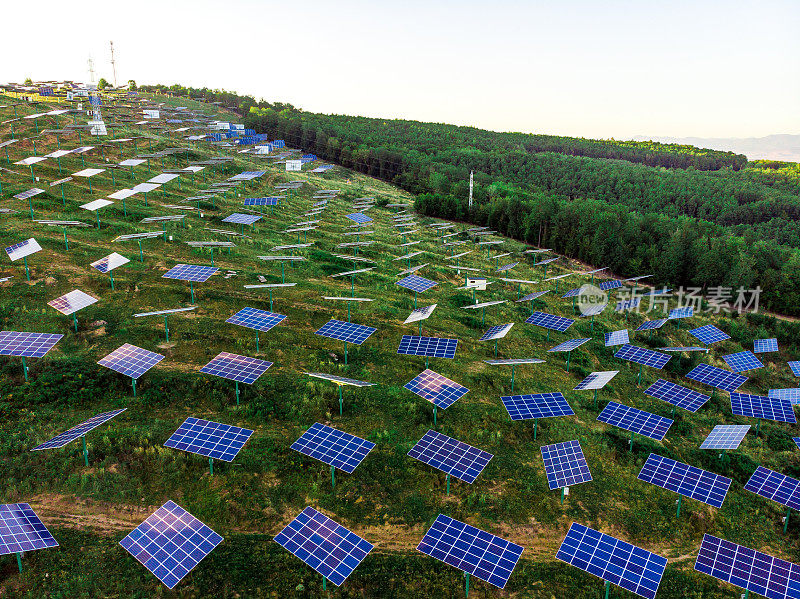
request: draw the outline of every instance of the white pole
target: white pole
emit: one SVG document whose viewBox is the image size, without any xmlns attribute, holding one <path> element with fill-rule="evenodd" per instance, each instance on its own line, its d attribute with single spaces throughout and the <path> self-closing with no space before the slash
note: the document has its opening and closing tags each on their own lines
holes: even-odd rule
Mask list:
<svg viewBox="0 0 800 599">
<path fill-rule="evenodd" d="M 471 209 L 473 202 L 473 171 L 471 171 L 470 174 L 469 195 L 469 206 Z"/>
</svg>

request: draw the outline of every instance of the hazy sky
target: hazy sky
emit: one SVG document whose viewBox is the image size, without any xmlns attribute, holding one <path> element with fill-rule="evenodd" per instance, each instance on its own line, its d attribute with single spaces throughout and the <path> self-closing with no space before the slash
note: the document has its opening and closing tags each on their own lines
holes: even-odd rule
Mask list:
<svg viewBox="0 0 800 599">
<path fill-rule="evenodd" d="M 3 19 L 20 26 L 4 27 L 0 80 L 21 82 L 24 78 L 88 80 L 87 58 L 93 56 L 98 74 L 112 80 L 108 40 L 115 41 L 118 80 L 224 88 L 272 100 L 287 101 L 306 110 L 467 124 L 492 129 L 594 137 L 628 138 L 637 134 L 685 136 L 759 136 L 776 133 L 800 134 L 800 0 L 723 1 L 639 0 L 455 1 L 247 0 L 147 0 L 102 2 L 94 9 L 64 0 L 12 3 L 3 7 Z"/>
</svg>

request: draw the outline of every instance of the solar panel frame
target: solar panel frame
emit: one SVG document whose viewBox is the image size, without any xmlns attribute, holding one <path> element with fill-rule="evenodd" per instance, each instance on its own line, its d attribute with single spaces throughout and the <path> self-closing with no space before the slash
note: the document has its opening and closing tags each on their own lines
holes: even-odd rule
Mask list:
<svg viewBox="0 0 800 599">
<path fill-rule="evenodd" d="M 111 272 L 112 270 L 129 262 L 129 259 L 113 251 L 112 253 L 94 262 L 90 263 L 91 267 L 104 274 Z"/>
<path fill-rule="evenodd" d="M 76 289 L 48 302 L 47 304 L 61 313 L 65 315 L 70 315 L 97 302 L 98 299 L 80 290 Z"/>
<path fill-rule="evenodd" d="M 239 427 L 189 416 L 171 435 L 164 444 L 164 446 L 214 459 L 218 459 L 231 463 L 255 431 Z"/>
<path fill-rule="evenodd" d="M 487 341 L 500 339 L 505 337 L 511 329 L 515 323 L 508 323 L 506 324 L 493 326 L 488 329 L 482 336 L 479 340 L 482 341 Z"/>
<path fill-rule="evenodd" d="M 591 340 L 591 338 L 576 338 L 567 340 L 556 346 L 547 350 L 549 354 L 550 353 L 569 352 L 574 350 Z"/>
<path fill-rule="evenodd" d="M 613 331 L 605 334 L 605 339 L 604 341 L 605 347 L 612 347 L 620 345 L 625 345 L 629 344 L 629 333 L 627 329 Z"/>
<path fill-rule="evenodd" d="M 494 456 L 489 453 L 458 440 L 433 430 L 428 430 L 423 436 L 411 449 L 407 455 L 470 484 L 473 483 Z"/>
<path fill-rule="evenodd" d="M 701 342 L 708 345 L 729 339 L 731 337 L 713 325 L 705 325 L 688 331 L 688 332 Z"/>
<path fill-rule="evenodd" d="M 547 329 L 554 330 L 560 332 L 564 332 L 575 323 L 575 320 L 550 314 L 544 312 L 536 311 L 526 319 L 526 323 L 541 327 Z"/>
<path fill-rule="evenodd" d="M 790 508 L 795 509 L 800 509 L 800 480 L 782 474 L 759 465 L 745 485 L 745 489 L 755 494 Z"/>
<path fill-rule="evenodd" d="M 674 421 L 633 407 L 610 401 L 599 414 L 597 420 L 628 431 L 642 435 L 661 442 Z"/>
<path fill-rule="evenodd" d="M 573 416 L 574 412 L 561 392 L 547 392 L 549 393 L 522 394 L 500 397 L 512 421 L 567 416 Z"/>
<path fill-rule="evenodd" d="M 730 392 L 732 413 L 736 415 L 792 423 L 796 423 L 796 419 L 792 405 L 790 401 L 783 399 L 744 393 Z"/>
<path fill-rule="evenodd" d="M 121 346 L 97 362 L 100 365 L 135 379 L 137 379 L 162 360 L 166 356 L 126 343 Z"/>
<path fill-rule="evenodd" d="M 372 218 L 364 214 L 360 213 L 345 214 L 346 218 L 347 218 L 359 224 L 372 222 L 373 220 Z"/>
<path fill-rule="evenodd" d="M 373 327 L 332 319 L 314 333 L 317 335 L 359 345 L 360 345 L 378 330 Z"/>
<path fill-rule="evenodd" d="M 250 214 L 240 213 L 234 213 L 224 218 L 223 218 L 221 222 L 241 224 L 244 225 L 252 225 L 256 222 L 262 219 L 261 215 Z"/>
<path fill-rule="evenodd" d="M 665 457 L 651 453 L 638 475 L 638 479 L 710 505 L 717 508 L 721 508 L 731 484 L 732 479 Z"/>
<path fill-rule="evenodd" d="M 350 475 L 376 445 L 372 442 L 333 428 L 320 423 L 314 423 L 291 445 L 291 449 L 318 460 L 345 472 Z"/>
<path fill-rule="evenodd" d="M 233 324 L 263 332 L 269 331 L 288 317 L 281 314 L 249 307 L 245 307 L 227 319 L 226 323 Z"/>
<path fill-rule="evenodd" d="M 270 368 L 274 363 L 246 356 L 225 352 L 221 352 L 205 365 L 200 368 L 200 372 L 247 384 L 252 384 Z"/>
<path fill-rule="evenodd" d="M 329 374 L 317 372 L 305 372 L 305 374 L 312 377 L 330 381 L 340 385 L 347 385 L 359 387 L 366 387 L 376 385 L 373 383 Z"/>
<path fill-rule="evenodd" d="M 29 504 L 25 503 L 0 505 L 0 555 L 4 555 L 54 547 L 59 545 Z"/>
<path fill-rule="evenodd" d="M 592 372 L 573 388 L 573 390 L 598 390 L 604 388 L 620 371 L 599 371 L 597 372 Z"/>
<path fill-rule="evenodd" d="M 769 338 L 765 339 L 758 339 L 754 340 L 754 348 L 753 353 L 768 353 L 775 352 L 779 351 L 778 346 L 777 338 Z"/>
<path fill-rule="evenodd" d="M 578 439 L 554 444 L 541 446 L 540 449 L 550 490 L 569 487 L 578 484 L 591 481 L 592 476 Z"/>
<path fill-rule="evenodd" d="M 397 285 L 419 293 L 426 291 L 439 284 L 429 279 L 412 274 L 394 283 Z"/>
<path fill-rule="evenodd" d="M 672 356 L 651 350 L 632 345 L 622 345 L 613 356 L 616 358 L 657 369 L 661 369 L 668 363 Z"/>
<path fill-rule="evenodd" d="M 728 392 L 734 391 L 743 385 L 749 379 L 742 375 L 721 369 L 707 364 L 701 363 L 684 376 L 687 378 Z"/>
<path fill-rule="evenodd" d="M 63 336 L 62 334 L 53 334 L 29 332 L 0 331 L 0 356 L 31 357 L 42 357 L 48 353 Z"/>
<path fill-rule="evenodd" d="M 30 238 L 4 248 L 11 261 L 15 261 L 40 251 L 42 248 L 34 238 Z"/>
<path fill-rule="evenodd" d="M 701 445 L 700 449 L 726 449 L 734 450 L 738 448 L 747 433 L 751 427 L 750 425 L 716 425 L 709 434 Z"/>
<path fill-rule="evenodd" d="M 661 400 L 671 405 L 685 409 L 693 413 L 703 406 L 706 402 L 710 400 L 710 396 L 705 395 L 693 390 L 671 382 L 664 379 L 659 379 L 643 392 L 647 395 Z"/>
<path fill-rule="evenodd" d="M 787 363 L 790 368 L 792 372 L 796 377 L 800 377 L 800 361 L 789 361 L 791 362 L 787 362 Z"/>
<path fill-rule="evenodd" d="M 744 351 L 722 356 L 723 359 L 731 370 L 737 373 L 739 373 L 755 369 L 763 368 L 764 364 L 751 352 L 746 350 Z"/>
<path fill-rule="evenodd" d="M 660 319 L 645 321 L 634 330 L 638 331 L 642 331 L 653 330 L 661 328 L 669 320 L 666 318 Z"/>
<path fill-rule="evenodd" d="M 459 399 L 468 393 L 469 389 L 430 369 L 426 369 L 403 386 L 405 388 L 432 403 L 438 408 L 444 409 L 448 408 Z"/>
<path fill-rule="evenodd" d="M 177 264 L 166 272 L 161 278 L 164 278 L 195 282 L 205 282 L 220 269 L 214 267 L 185 264 Z"/>
<path fill-rule="evenodd" d="M 398 354 L 454 359 L 457 348 L 458 339 L 431 337 L 416 335 L 403 335 L 399 344 L 397 352 Z"/>
<path fill-rule="evenodd" d="M 439 304 L 432 304 L 430 305 L 414 309 L 409 315 L 403 324 L 408 324 L 420 321 L 429 318 L 437 306 Z"/>
<path fill-rule="evenodd" d="M 125 411 L 127 408 L 120 409 L 98 414 L 63 432 L 30 450 L 36 451 L 60 448 L 77 439 L 85 435 L 92 430 L 105 423 Z"/>
</svg>

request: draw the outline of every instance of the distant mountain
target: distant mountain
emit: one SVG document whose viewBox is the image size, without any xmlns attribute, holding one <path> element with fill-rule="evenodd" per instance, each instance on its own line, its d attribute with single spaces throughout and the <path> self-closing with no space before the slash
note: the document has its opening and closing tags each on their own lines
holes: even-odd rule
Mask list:
<svg viewBox="0 0 800 599">
<path fill-rule="evenodd" d="M 699 147 L 733 152 L 746 155 L 749 160 L 765 159 L 795 162 L 800 162 L 800 135 L 778 134 L 757 138 L 711 138 L 689 137 L 682 138 L 655 136 L 634 136 L 633 141 L 654 141 L 665 143 L 687 144 Z"/>
</svg>

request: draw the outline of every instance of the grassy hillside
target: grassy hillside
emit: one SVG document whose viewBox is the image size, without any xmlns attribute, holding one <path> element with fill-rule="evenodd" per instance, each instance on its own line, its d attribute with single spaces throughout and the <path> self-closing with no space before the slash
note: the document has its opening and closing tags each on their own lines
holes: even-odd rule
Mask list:
<svg viewBox="0 0 800 599">
<path fill-rule="evenodd" d="M 415 304 L 413 294 L 393 284 L 407 262 L 392 260 L 405 253 L 385 204 L 413 201 L 409 192 L 339 166 L 323 175 L 296 174 L 237 153 L 224 171 L 182 178 L 149 195 L 147 208 L 138 196 L 127 201 L 127 217 L 118 203 L 101 211 L 101 228 L 71 229 L 66 252 L 61 230 L 32 223 L 25 204 L 9 196 L 30 187 L 24 166 L 2 172 L 2 205 L 19 212 L 0 216 L 0 235 L 7 246 L 34 235 L 44 250 L 28 259 L 33 279 L 27 283 L 21 264 L 1 262 L 0 276 L 15 276 L 0 286 L 1 329 L 62 333 L 65 337 L 47 357 L 29 361 L 30 381 L 24 382 L 19 358 L 0 358 L 0 478 L 3 503 L 26 501 L 41 515 L 61 547 L 25 554 L 21 576 L 11 555 L 2 559 L 1 595 L 8 597 L 319 597 L 321 577 L 271 540 L 304 506 L 313 505 L 377 546 L 341 588 L 327 586 L 330 597 L 463 597 L 461 573 L 414 550 L 439 512 L 468 522 L 526 547 L 521 560 L 503 591 L 472 578 L 471 597 L 578 598 L 601 597 L 602 582 L 553 558 L 572 521 L 597 528 L 670 558 L 659 598 L 732 597 L 734 590 L 692 570 L 702 534 L 709 533 L 798 562 L 800 521 L 795 514 L 783 536 L 781 507 L 742 489 L 757 464 L 800 477 L 800 461 L 791 426 L 764 421 L 724 463 L 698 446 L 716 423 L 757 424 L 731 414 L 729 399 L 718 394 L 695 415 L 679 410 L 663 444 L 637 436 L 631 453 L 626 432 L 595 420 L 609 399 L 669 417 L 672 407 L 642 393 L 658 376 L 708 393 L 682 376 L 700 361 L 724 367 L 721 355 L 752 348 L 752 339 L 778 335 L 781 352 L 764 355 L 766 368 L 752 372 L 743 390 L 754 393 L 797 385 L 785 362 L 800 357 L 797 325 L 759 316 L 726 317 L 703 313 L 688 321 L 694 327 L 712 322 L 733 336 L 707 354 L 675 355 L 662 373 L 644 369 L 644 384 L 637 386 L 637 368 L 614 358 L 602 341 L 604 332 L 634 327 L 662 311 L 625 317 L 608 310 L 593 324 L 582 318 L 563 336 L 523 324 L 531 306 L 515 302 L 517 286 L 497 280 L 478 299 L 509 301 L 487 309 L 485 327 L 478 311 L 461 309 L 473 302 L 460 275 L 448 267 L 447 250 L 422 216 L 415 263 L 431 263 L 419 273 L 438 282 L 418 302 L 439 304 L 422 333 L 460 339 L 455 360 L 432 359 L 429 367 L 471 389 L 466 396 L 438 415 L 436 429 L 495 455 L 472 486 L 453 479 L 448 497 L 443 474 L 405 455 L 433 424 L 431 405 L 402 387 L 424 368 L 424 359 L 396 354 L 401 335 L 416 333 L 417 326 L 401 324 Z M 169 591 L 116 543 L 167 499 L 174 500 L 226 538 L 174 591 Z M 214 252 L 221 273 L 195 287 L 197 310 L 169 317 L 169 343 L 160 318 L 133 318 L 133 313 L 190 306 L 189 285 L 160 277 L 175 263 L 210 264 L 210 253 L 191 249 L 185 241 L 223 239 L 205 227 L 230 228 L 219 220 L 242 207 L 242 197 L 273 194 L 275 183 L 300 179 L 307 183 L 278 210 L 266 214 L 229 253 Z M 379 329 L 362 347 L 351 346 L 346 366 L 341 343 L 313 335 L 329 318 L 347 319 L 346 306 L 321 297 L 349 295 L 350 281 L 329 276 L 353 268 L 353 263 L 333 256 L 349 228 L 352 199 L 374 195 L 383 206 L 373 209 L 375 243 L 358 254 L 375 260 L 377 269 L 356 277 L 355 295 L 376 300 L 353 308 L 352 321 Z M 257 353 L 253 332 L 224 322 L 242 307 L 270 309 L 267 291 L 243 289 L 261 276 L 280 282 L 279 265 L 258 260 L 274 246 L 295 243 L 298 235 L 282 232 L 305 217 L 317 189 L 342 190 L 323 213 L 304 262 L 286 270 L 286 280 L 298 286 L 274 291 L 274 309 L 288 318 L 261 338 Z M 535 441 L 531 422 L 511 422 L 499 398 L 510 393 L 510 370 L 485 364 L 494 346 L 478 340 L 488 325 L 517 323 L 499 346 L 500 357 L 541 357 L 547 363 L 517 368 L 514 392 L 562 391 L 576 416 L 540 421 Z M 731 477 L 734 481 L 722 510 L 686 499 L 679 518 L 675 518 L 675 495 L 635 479 L 651 451 Z M 256 432 L 232 464 L 217 463 L 211 477 L 206 459 L 163 447 L 163 443 L 188 415 L 248 427 Z M 155 159 L 112 181 L 108 171 L 93 179 L 93 194 L 83 182 L 65 185 L 67 207 L 46 183 L 60 177 L 51 160 L 33 168 L 50 193 L 33 198 L 35 218 L 94 220 L 77 206 L 161 172 Z M 351 476 L 339 472 L 333 490 L 328 467 L 288 448 L 314 421 L 372 440 L 377 446 Z M 142 263 L 135 242 L 111 243 L 115 236 L 160 228 L 139 222 L 142 218 L 176 213 L 162 204 L 175 204 L 242 170 L 267 169 L 263 178 L 186 215 L 186 229 L 168 223 L 169 240 L 145 240 Z M 594 480 L 573 488 L 562 506 L 559 491 L 548 491 L 539 446 L 579 438 Z M 457 251 L 475 250 L 460 261 L 496 279 L 495 267 L 520 260 L 508 276 L 541 282 L 523 286 L 522 292 L 553 288 L 519 242 L 506 238 L 501 250 L 512 254 L 496 261 L 468 242 Z M 197 372 L 221 350 L 271 360 L 275 365 L 253 386 L 242 385 L 241 405 L 236 405 L 233 383 Z M 29 449 L 96 413 L 123 407 L 128 410 L 87 437 L 90 465 L 86 468 L 72 445 L 60 450 L 33 453 Z M 129 380 L 95 363 L 125 342 L 164 354 L 166 358 L 139 380 L 134 398 Z M 78 313 L 78 328 L 45 303 L 77 287 L 100 300 Z M 686 325 L 672 322 L 652 335 L 632 334 L 633 343 L 647 347 L 696 344 Z M 574 274 L 539 302 L 539 309 L 570 317 L 573 308 L 561 293 L 590 279 Z M 114 136 L 144 135 L 155 150 L 186 144 L 179 136 L 127 124 L 114 127 Z M 318 371 L 374 382 L 374 387 L 344 390 L 344 412 L 339 416 L 336 387 L 303 374 Z M 594 407 L 590 393 L 571 391 L 589 372 L 620 370 Z M 132 259 L 115 271 L 115 289 L 88 264 L 114 250 Z M 562 356 L 546 350 L 573 336 L 593 339 L 571 355 L 569 373 Z M 547 275 L 584 272 L 585 265 L 562 258 Z M 156 97 L 156 101 L 219 113 L 217 108 L 190 100 Z M 30 154 L 33 143 L 24 140 L 9 149 L 13 161 Z M 126 144 L 104 155 L 114 162 L 137 154 Z M 205 144 L 189 152 L 193 162 L 218 153 Z M 82 169 L 80 157 L 61 159 L 66 173 Z M 37 138 L 37 152 L 56 149 L 56 139 Z M 183 154 L 165 160 L 164 168 L 186 166 Z M 16 123 L 17 135 L 30 136 L 34 123 Z M 96 151 L 87 157 L 87 166 L 106 163 Z M 615 587 L 613 597 L 635 597 Z"/>
</svg>

